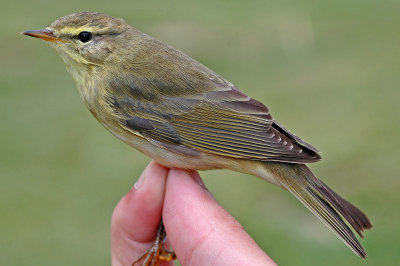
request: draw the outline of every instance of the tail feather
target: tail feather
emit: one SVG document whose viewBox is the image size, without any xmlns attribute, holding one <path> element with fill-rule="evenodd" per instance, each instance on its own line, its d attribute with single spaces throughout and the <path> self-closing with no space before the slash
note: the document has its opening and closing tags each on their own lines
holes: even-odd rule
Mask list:
<svg viewBox="0 0 400 266">
<path fill-rule="evenodd" d="M 351 225 L 361 238 L 363 238 L 362 232 L 366 229 L 372 228 L 372 225 L 367 216 L 363 212 L 353 205 L 345 200 L 326 185 L 322 181 L 318 181 L 323 185 L 319 187 L 322 194 L 324 194 L 339 212 Z"/>
<path fill-rule="evenodd" d="M 372 226 L 367 216 L 361 211 L 338 195 L 316 177 L 306 165 L 298 164 L 288 164 L 280 163 L 268 165 L 268 169 L 272 170 L 283 187 L 289 191 L 317 216 L 332 230 L 357 254 L 364 259 L 366 258 L 366 252 L 352 231 L 347 225 L 344 220 L 362 237 L 362 230 L 371 228 Z"/>
</svg>

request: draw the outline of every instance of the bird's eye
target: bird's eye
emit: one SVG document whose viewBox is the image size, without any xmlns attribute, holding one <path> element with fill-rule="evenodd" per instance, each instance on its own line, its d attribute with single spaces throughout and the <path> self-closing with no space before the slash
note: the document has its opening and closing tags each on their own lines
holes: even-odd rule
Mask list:
<svg viewBox="0 0 400 266">
<path fill-rule="evenodd" d="M 92 34 L 91 32 L 83 31 L 84 32 L 80 32 L 78 36 L 79 40 L 84 43 L 85 43 L 91 40 L 92 38 Z"/>
</svg>

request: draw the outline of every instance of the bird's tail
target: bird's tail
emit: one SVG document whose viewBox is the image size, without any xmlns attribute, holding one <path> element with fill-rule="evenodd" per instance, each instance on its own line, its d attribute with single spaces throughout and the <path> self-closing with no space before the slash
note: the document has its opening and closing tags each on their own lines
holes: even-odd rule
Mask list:
<svg viewBox="0 0 400 266">
<path fill-rule="evenodd" d="M 332 230 L 358 255 L 365 260 L 366 253 L 362 246 L 344 220 L 348 223 L 361 238 L 363 238 L 362 234 L 363 230 L 371 228 L 372 226 L 367 216 L 360 210 L 337 194 L 316 177 L 306 165 L 300 164 L 276 163 L 267 163 L 268 171 L 273 174 L 282 187 L 288 190 L 316 215 Z"/>
</svg>

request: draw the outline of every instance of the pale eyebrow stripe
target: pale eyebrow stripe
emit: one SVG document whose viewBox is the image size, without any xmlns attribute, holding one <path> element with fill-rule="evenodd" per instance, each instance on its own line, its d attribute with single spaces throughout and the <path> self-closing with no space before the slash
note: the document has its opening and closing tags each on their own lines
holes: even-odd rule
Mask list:
<svg viewBox="0 0 400 266">
<path fill-rule="evenodd" d="M 112 35 L 119 35 L 121 32 L 112 28 L 113 27 L 108 27 L 102 28 L 94 26 L 83 26 L 78 28 L 72 27 L 66 27 L 59 30 L 58 33 L 63 36 L 78 36 L 80 32 L 86 31 L 91 33 L 95 35 L 109 34 Z"/>
</svg>

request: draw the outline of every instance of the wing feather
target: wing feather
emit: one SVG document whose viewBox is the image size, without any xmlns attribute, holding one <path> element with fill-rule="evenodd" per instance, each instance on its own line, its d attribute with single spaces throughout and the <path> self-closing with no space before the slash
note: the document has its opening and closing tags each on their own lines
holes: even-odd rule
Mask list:
<svg viewBox="0 0 400 266">
<path fill-rule="evenodd" d="M 219 78 L 219 83 L 214 79 L 200 82 L 206 89 L 201 90 L 193 87 L 185 87 L 183 83 L 169 84 L 147 78 L 143 80 L 136 80 L 131 76 L 127 82 L 112 80 L 110 87 L 114 89 L 109 94 L 108 102 L 115 115 L 128 130 L 139 133 L 150 141 L 155 141 L 171 146 L 187 147 L 198 151 L 237 158 L 267 161 L 277 161 L 299 163 L 313 162 L 321 159 L 316 149 L 296 136 L 274 121 L 267 107 L 242 92 L 229 83 Z M 157 89 L 144 93 L 134 93 L 140 91 L 139 85 Z M 194 91 L 190 94 L 188 90 Z"/>
</svg>

